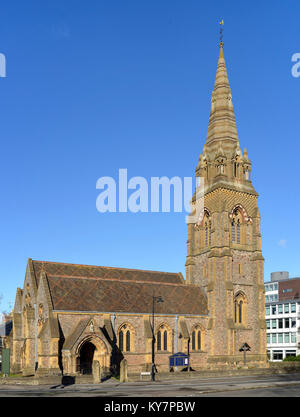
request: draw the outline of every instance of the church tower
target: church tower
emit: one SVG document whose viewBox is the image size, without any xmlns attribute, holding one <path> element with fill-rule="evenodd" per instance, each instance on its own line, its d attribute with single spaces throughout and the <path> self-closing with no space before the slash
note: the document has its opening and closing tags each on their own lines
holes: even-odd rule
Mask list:
<svg viewBox="0 0 300 417">
<path fill-rule="evenodd" d="M 199 284 L 205 289 L 208 299 L 209 319 L 207 331 L 207 342 L 208 365 L 212 367 L 240 363 L 243 357 L 241 347 L 246 343 L 251 349 L 247 354 L 247 362 L 256 365 L 265 365 L 266 357 L 265 307 L 264 292 L 264 260 L 261 250 L 260 215 L 257 205 L 258 195 L 251 182 L 251 165 L 246 149 L 242 152 L 239 141 L 230 87 L 227 74 L 222 41 L 221 43 L 215 83 L 211 101 L 211 109 L 206 141 L 196 169 L 196 177 L 204 182 L 203 196 L 204 208 L 199 216 L 188 225 L 187 257 L 186 264 L 186 284 Z M 191 215 L 195 214 L 198 193 L 193 196 Z"/>
</svg>

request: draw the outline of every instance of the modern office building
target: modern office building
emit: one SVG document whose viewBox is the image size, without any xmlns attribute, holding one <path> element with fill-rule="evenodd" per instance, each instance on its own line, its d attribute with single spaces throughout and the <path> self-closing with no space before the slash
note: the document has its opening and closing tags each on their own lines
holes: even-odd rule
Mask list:
<svg viewBox="0 0 300 417">
<path fill-rule="evenodd" d="M 275 272 L 271 274 L 271 281 L 265 283 L 266 326 L 267 328 L 267 347 L 268 355 L 271 361 L 280 361 L 289 356 L 296 356 L 300 354 L 300 278 L 289 278 L 289 272 Z"/>
</svg>

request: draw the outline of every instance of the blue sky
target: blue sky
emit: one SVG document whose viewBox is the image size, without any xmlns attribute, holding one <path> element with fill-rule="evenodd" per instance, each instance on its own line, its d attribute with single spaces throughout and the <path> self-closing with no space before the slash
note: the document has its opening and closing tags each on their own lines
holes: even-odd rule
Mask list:
<svg viewBox="0 0 300 417">
<path fill-rule="evenodd" d="M 7 58 L 7 78 L 0 78 L 0 98 L 1 154 L 0 175 L 1 187 L 0 292 L 4 296 L 0 309 L 7 309 L 14 300 L 16 287 L 23 285 L 27 257 L 42 260 L 158 270 L 184 273 L 186 250 L 186 234 L 185 213 L 133 213 L 100 214 L 96 209 L 96 180 L 103 176 L 117 177 L 119 168 L 127 168 L 129 177 L 142 176 L 148 179 L 153 176 L 184 177 L 192 176 L 205 141 L 218 55 L 218 20 L 224 18 L 224 49 L 236 116 L 241 148 L 246 147 L 252 163 L 252 181 L 259 194 L 259 206 L 262 219 L 262 244 L 267 280 L 271 271 L 288 270 L 291 276 L 300 276 L 299 249 L 300 221 L 297 213 L 300 205 L 299 188 L 299 115 L 300 79 L 291 76 L 292 55 L 300 51 L 299 33 L 300 1 L 236 1 L 232 0 L 208 2 L 196 0 L 54 0 L 50 2 L 11 0 L 1 6 L 0 50 Z"/>
</svg>

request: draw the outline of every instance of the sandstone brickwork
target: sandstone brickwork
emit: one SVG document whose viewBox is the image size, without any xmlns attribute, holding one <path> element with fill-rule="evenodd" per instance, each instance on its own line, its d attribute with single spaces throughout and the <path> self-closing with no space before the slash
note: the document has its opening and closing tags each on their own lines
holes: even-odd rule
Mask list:
<svg viewBox="0 0 300 417">
<path fill-rule="evenodd" d="M 212 96 L 212 102 L 207 139 L 196 170 L 196 176 L 204 179 L 203 194 L 195 194 L 192 203 L 192 214 L 196 213 L 198 198 L 202 198 L 204 209 L 197 221 L 188 225 L 188 234 L 186 272 L 187 284 L 199 284 L 206 291 L 208 298 L 209 321 L 208 332 L 209 345 L 208 350 L 208 362 L 216 365 L 220 363 L 237 363 L 240 359 L 240 347 L 246 342 L 252 348 L 248 356 L 252 364 L 263 364 L 266 360 L 266 339 L 264 319 L 264 260 L 261 250 L 260 216 L 257 204 L 258 196 L 251 182 L 251 163 L 245 149 L 243 154 L 240 148 L 223 50 L 223 45 L 221 44 L 215 87 Z"/>
</svg>

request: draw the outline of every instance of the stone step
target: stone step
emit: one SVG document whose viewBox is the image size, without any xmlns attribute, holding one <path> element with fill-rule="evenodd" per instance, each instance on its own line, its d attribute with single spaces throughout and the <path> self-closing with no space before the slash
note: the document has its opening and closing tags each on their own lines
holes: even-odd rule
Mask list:
<svg viewBox="0 0 300 417">
<path fill-rule="evenodd" d="M 75 383 L 78 384 L 87 384 L 91 383 L 92 385 L 93 381 L 93 376 L 91 375 L 79 375 L 75 377 Z"/>
</svg>

